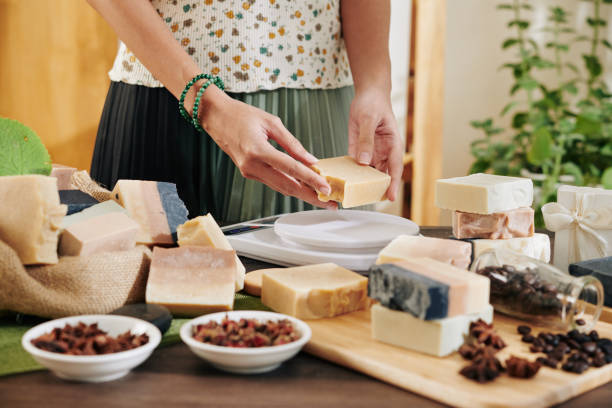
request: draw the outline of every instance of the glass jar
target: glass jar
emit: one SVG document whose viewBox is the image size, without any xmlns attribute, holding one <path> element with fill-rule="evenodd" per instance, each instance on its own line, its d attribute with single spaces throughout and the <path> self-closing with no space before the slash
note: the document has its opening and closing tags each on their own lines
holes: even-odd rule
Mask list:
<svg viewBox="0 0 612 408">
<path fill-rule="evenodd" d="M 591 330 L 598 320 L 603 307 L 603 288 L 599 280 L 591 276 L 575 277 L 565 273 L 551 265 L 506 249 L 491 249 L 482 253 L 472 264 L 471 271 L 489 278 L 491 282 L 490 291 L 490 302 L 496 311 L 544 326 L 553 327 L 559 330 L 567 330 L 576 329 L 586 331 Z"/>
</svg>

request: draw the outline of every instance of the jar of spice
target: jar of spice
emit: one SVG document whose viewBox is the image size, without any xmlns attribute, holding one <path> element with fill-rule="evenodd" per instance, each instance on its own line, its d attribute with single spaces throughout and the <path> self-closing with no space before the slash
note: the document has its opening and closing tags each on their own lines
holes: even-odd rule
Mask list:
<svg viewBox="0 0 612 408">
<path fill-rule="evenodd" d="M 484 252 L 472 263 L 471 271 L 489 278 L 491 282 L 490 291 L 490 301 L 496 311 L 544 326 L 553 327 L 560 330 L 570 330 L 576 328 L 580 330 L 590 330 L 597 322 L 602 311 L 603 301 L 603 288 L 599 280 L 591 276 L 575 277 L 565 273 L 551 265 L 515 252 L 503 249 L 493 249 Z"/>
</svg>

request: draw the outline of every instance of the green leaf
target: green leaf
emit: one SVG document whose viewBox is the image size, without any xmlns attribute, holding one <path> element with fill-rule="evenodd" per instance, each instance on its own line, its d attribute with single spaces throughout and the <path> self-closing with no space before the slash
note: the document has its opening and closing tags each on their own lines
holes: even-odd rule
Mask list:
<svg viewBox="0 0 612 408">
<path fill-rule="evenodd" d="M 517 26 L 520 28 L 518 29 L 523 29 L 523 30 L 528 28 L 530 24 L 528 21 L 522 20 L 513 20 L 508 23 L 508 27 Z"/>
<path fill-rule="evenodd" d="M 502 45 L 502 49 L 506 49 L 510 47 L 519 43 L 519 40 L 514 38 L 509 38 L 504 41 Z"/>
<path fill-rule="evenodd" d="M 528 10 L 532 10 L 532 6 L 529 4 L 525 3 L 521 5 L 521 8 Z"/>
<path fill-rule="evenodd" d="M 48 152 L 42 142 L 32 129 L 14 120 L 6 118 L 0 118 L 0 176 L 34 174 L 50 175 L 51 169 L 51 160 Z"/>
<path fill-rule="evenodd" d="M 559 121 L 559 131 L 564 134 L 568 134 L 574 131 L 575 125 L 573 121 L 569 119 L 565 118 Z"/>
<path fill-rule="evenodd" d="M 606 26 L 606 21 L 602 19 L 595 19 L 591 17 L 588 17 L 587 20 L 587 24 L 591 26 L 591 27 L 600 26 Z"/>
<path fill-rule="evenodd" d="M 594 164 L 590 163 L 589 166 L 589 172 L 596 177 L 599 177 L 601 174 L 601 172 Z"/>
<path fill-rule="evenodd" d="M 499 4 L 498 6 L 497 4 L 497 9 L 499 9 L 504 10 L 502 9 L 508 10 L 512 10 L 514 9 L 512 5 L 510 4 Z"/>
<path fill-rule="evenodd" d="M 562 170 L 563 174 L 571 175 L 574 176 L 576 185 L 584 185 L 584 178 L 581 170 L 579 166 L 572 162 L 567 162 L 562 164 Z"/>
<path fill-rule="evenodd" d="M 578 93 L 578 89 L 574 83 L 572 82 L 563 85 L 563 89 L 567 92 L 573 95 L 575 95 Z"/>
<path fill-rule="evenodd" d="M 609 41 L 604 39 L 603 41 L 602 39 L 602 44 L 609 49 L 612 49 L 612 45 Z"/>
<path fill-rule="evenodd" d="M 585 112 L 579 115 L 576 120 L 575 132 L 582 134 L 586 136 L 599 136 L 601 133 L 601 127 L 602 123 L 591 115 Z"/>
<path fill-rule="evenodd" d="M 608 167 L 604 172 L 601 177 L 601 182 L 604 188 L 608 189 L 612 189 L 612 167 Z"/>
<path fill-rule="evenodd" d="M 578 73 L 579 71 L 578 67 L 576 65 L 572 63 L 566 63 L 566 66 L 573 71 L 573 72 Z"/>
<path fill-rule="evenodd" d="M 583 58 L 585 62 L 586 67 L 591 77 L 598 77 L 602 72 L 602 68 L 601 64 L 599 60 L 596 56 L 592 55 L 583 55 Z"/>
<path fill-rule="evenodd" d="M 577 36 L 574 40 L 574 41 L 579 42 L 591 41 L 591 38 L 585 35 L 580 35 L 582 36 Z"/>
<path fill-rule="evenodd" d="M 519 129 L 521 128 L 527 123 L 528 119 L 528 114 L 524 112 L 520 112 L 515 114 L 512 120 L 512 127 L 515 129 Z"/>
<path fill-rule="evenodd" d="M 608 143 L 602 148 L 600 152 L 602 155 L 611 156 L 612 156 L 612 143 Z"/>
<path fill-rule="evenodd" d="M 518 105 L 519 102 L 515 101 L 508 103 L 502 110 L 500 114 L 502 116 L 503 116 L 507 113 L 513 108 Z"/>
<path fill-rule="evenodd" d="M 539 84 L 535 79 L 528 77 L 524 77 L 518 81 L 519 87 L 526 90 L 533 90 L 537 88 L 538 88 Z"/>
<path fill-rule="evenodd" d="M 551 147 L 553 143 L 552 138 L 550 131 L 546 128 L 542 127 L 535 131 L 532 136 L 532 142 L 531 147 L 527 155 L 527 158 L 530 163 L 536 165 L 540 165 L 546 160 L 552 157 L 552 151 Z"/>
<path fill-rule="evenodd" d="M 469 170 L 469 174 L 480 173 L 486 172 L 490 167 L 490 163 L 486 160 L 482 159 L 479 159 L 472 164 Z"/>
</svg>

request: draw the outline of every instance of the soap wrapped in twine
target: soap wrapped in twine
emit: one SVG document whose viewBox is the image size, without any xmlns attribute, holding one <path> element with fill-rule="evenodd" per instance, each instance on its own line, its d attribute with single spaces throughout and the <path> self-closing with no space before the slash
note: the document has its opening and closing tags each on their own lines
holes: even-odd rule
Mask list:
<svg viewBox="0 0 612 408">
<path fill-rule="evenodd" d="M 83 170 L 74 172 L 71 178 L 71 182 L 74 187 L 83 192 L 88 194 L 93 197 L 100 202 L 102 202 L 110 200 L 112 193 L 107 189 L 103 187 L 91 179 L 91 178 L 87 171 Z"/>
<path fill-rule="evenodd" d="M 105 314 L 126 304 L 144 301 L 150 261 L 150 250 L 143 245 L 128 251 L 100 253 L 85 257 L 61 257 L 58 264 L 54 265 L 24 267 L 15 251 L 5 243 L 0 240 L 0 310 L 7 310 L 44 317 L 53 318 L 82 314 Z"/>
</svg>

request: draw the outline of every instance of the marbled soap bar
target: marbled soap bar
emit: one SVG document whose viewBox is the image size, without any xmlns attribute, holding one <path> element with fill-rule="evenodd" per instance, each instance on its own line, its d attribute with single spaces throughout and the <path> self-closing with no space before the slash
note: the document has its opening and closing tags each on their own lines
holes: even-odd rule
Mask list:
<svg viewBox="0 0 612 408">
<path fill-rule="evenodd" d="M 612 255 L 611 257 L 607 257 L 588 260 L 575 263 L 569 265 L 569 271 L 572 276 L 592 276 L 596 278 L 601 282 L 604 289 L 604 302 L 605 306 L 612 307 Z"/>
<path fill-rule="evenodd" d="M 178 195 L 175 184 L 163 182 L 132 180 L 119 180 L 112 191 L 112 198 L 125 208 L 126 208 L 130 217 L 140 224 L 141 230 L 136 243 L 160 245 L 173 245 L 177 239 L 176 235 L 177 227 L 187 221 L 188 211 Z"/>
<path fill-rule="evenodd" d="M 511 250 L 533 258 L 539 259 L 544 262 L 550 262 L 551 252 L 551 247 L 549 235 L 541 233 L 535 233 L 533 236 L 520 238 L 500 239 L 469 239 L 473 247 L 473 259 L 476 259 L 483 252 L 489 249 L 501 248 Z"/>
<path fill-rule="evenodd" d="M 439 208 L 481 214 L 489 214 L 516 209 L 522 207 L 531 207 L 533 200 L 533 184 L 531 179 L 493 175 L 489 174 L 477 173 L 468 176 L 437 180 L 435 192 L 435 203 Z"/>
<path fill-rule="evenodd" d="M 453 235 L 458 239 L 469 238 L 502 239 L 533 236 L 534 232 L 534 210 L 529 207 L 523 207 L 517 209 L 489 214 L 484 214 L 468 213 L 460 211 L 454 211 L 452 221 Z"/>
<path fill-rule="evenodd" d="M 465 242 L 449 239 L 445 239 L 417 236 L 400 235 L 396 238 L 380 251 L 376 264 L 391 263 L 403 260 L 408 260 L 419 257 L 427 257 L 465 269 L 470 265 L 472 249 L 470 244 Z"/>
</svg>

